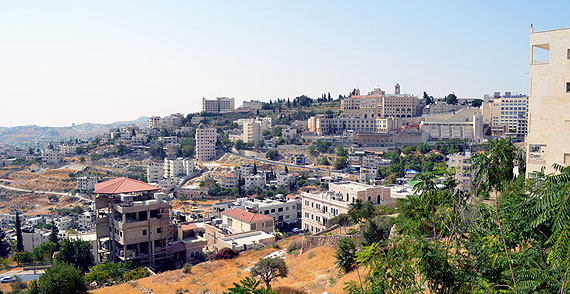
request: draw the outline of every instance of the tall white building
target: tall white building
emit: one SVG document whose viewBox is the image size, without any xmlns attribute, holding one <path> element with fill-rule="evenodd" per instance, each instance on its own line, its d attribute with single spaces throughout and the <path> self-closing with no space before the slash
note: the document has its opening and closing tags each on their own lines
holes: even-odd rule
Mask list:
<svg viewBox="0 0 570 294">
<path fill-rule="evenodd" d="M 514 95 L 508 92 L 501 96 L 499 92 L 495 92 L 493 96 L 485 95 L 482 107 L 483 121 L 491 127 L 493 137 L 507 135 L 522 142 L 527 132 L 528 108 L 528 96 L 524 95 Z"/>
<path fill-rule="evenodd" d="M 235 98 L 222 97 L 218 97 L 215 99 L 210 99 L 202 98 L 202 108 L 204 112 L 209 113 L 224 113 L 231 112 L 235 111 Z"/>
<path fill-rule="evenodd" d="M 171 159 L 165 158 L 163 168 L 163 178 L 172 178 L 180 176 L 185 177 L 191 174 L 194 169 L 194 160 L 190 159 L 179 158 L 175 159 Z"/>
<path fill-rule="evenodd" d="M 150 183 L 158 183 L 162 178 L 163 180 L 164 170 L 163 165 L 159 163 L 154 162 L 150 162 L 147 166 L 147 181 Z"/>
<path fill-rule="evenodd" d="M 253 142 L 255 146 L 256 144 L 262 140 L 262 131 L 261 122 L 257 121 L 253 121 L 251 120 L 243 123 L 242 128 L 242 140 L 245 142 Z"/>
<path fill-rule="evenodd" d="M 196 161 L 200 162 L 212 160 L 215 158 L 216 152 L 215 148 L 216 144 L 217 132 L 215 128 L 210 128 L 200 127 L 196 129 L 195 141 L 196 143 Z"/>
<path fill-rule="evenodd" d="M 538 32 L 534 32 L 531 28 L 530 39 L 530 61 L 529 84 L 529 128 L 526 140 L 527 149 L 527 173 L 535 172 L 545 167 L 547 172 L 553 172 L 552 164 L 556 163 L 566 166 L 570 165 L 570 114 L 570 28 Z"/>
</svg>

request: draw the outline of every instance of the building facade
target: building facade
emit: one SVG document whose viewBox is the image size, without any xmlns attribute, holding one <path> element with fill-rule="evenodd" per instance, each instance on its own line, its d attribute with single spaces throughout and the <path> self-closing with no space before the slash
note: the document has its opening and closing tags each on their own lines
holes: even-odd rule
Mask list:
<svg viewBox="0 0 570 294">
<path fill-rule="evenodd" d="M 215 128 L 210 128 L 200 127 L 196 129 L 195 141 L 196 143 L 196 159 L 198 162 L 209 161 L 215 159 L 216 154 L 215 145 L 216 147 L 217 132 Z"/>
<path fill-rule="evenodd" d="M 564 135 L 570 133 L 570 29 L 563 29 L 538 32 L 530 32 L 530 61 L 529 84 L 529 115 L 528 134 L 526 139 L 527 151 L 527 157 L 526 172 L 530 175 L 544 167 L 546 172 L 554 172 L 552 164 L 570 165 L 570 136 Z"/>
<path fill-rule="evenodd" d="M 222 97 L 218 97 L 215 99 L 210 99 L 202 98 L 202 108 L 203 112 L 210 113 L 226 113 L 235 111 L 235 98 Z"/>
</svg>

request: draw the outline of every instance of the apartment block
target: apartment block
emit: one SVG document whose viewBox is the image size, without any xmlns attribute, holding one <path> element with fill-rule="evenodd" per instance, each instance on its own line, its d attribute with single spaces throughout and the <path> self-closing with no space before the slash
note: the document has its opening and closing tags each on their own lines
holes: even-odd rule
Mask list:
<svg viewBox="0 0 570 294">
<path fill-rule="evenodd" d="M 514 95 L 510 92 L 505 92 L 503 96 L 499 92 L 495 92 L 494 95 L 485 95 L 482 107 L 483 122 L 491 128 L 493 136 L 501 136 L 499 137 L 509 136 L 517 141 L 522 142 L 527 133 L 528 109 L 528 96 L 524 95 Z"/>
<path fill-rule="evenodd" d="M 248 121 L 243 123 L 242 128 L 242 135 L 241 137 L 244 142 L 253 142 L 255 146 L 256 145 L 262 140 L 262 130 L 261 123 L 258 121 Z"/>
<path fill-rule="evenodd" d="M 302 228 L 312 233 L 318 233 L 326 228 L 326 224 L 329 219 L 342 213 L 347 213 L 352 203 L 359 199 L 366 202 L 371 202 L 375 204 L 386 204 L 392 201 L 390 194 L 391 190 L 389 187 L 373 186 L 361 183 L 351 182 L 340 182 L 336 183 L 329 183 L 329 191 L 317 194 L 309 193 L 301 193 L 302 203 Z"/>
<path fill-rule="evenodd" d="M 161 188 L 146 183 L 126 178 L 118 178 L 113 180 L 99 183 L 95 186 L 96 200 L 96 211 L 97 215 L 96 224 L 97 244 L 100 249 L 97 260 L 99 262 L 106 260 L 113 262 L 126 261 L 131 261 L 136 264 L 154 266 L 159 266 L 165 263 L 170 256 L 168 244 L 169 212 L 169 204 L 160 199 L 154 199 L 154 192 Z"/>
<path fill-rule="evenodd" d="M 195 167 L 193 159 L 187 159 L 181 158 L 171 159 L 165 158 L 163 166 L 163 178 L 185 177 L 189 175 L 193 172 Z"/>
<path fill-rule="evenodd" d="M 207 128 L 202 126 L 197 128 L 195 137 L 196 147 L 196 159 L 198 162 L 209 161 L 215 159 L 216 154 L 215 145 L 216 147 L 217 132 L 215 128 Z"/>
<path fill-rule="evenodd" d="M 147 165 L 147 181 L 150 183 L 158 183 L 162 178 L 163 180 L 164 171 L 163 164 L 154 162 L 149 162 Z"/>
<path fill-rule="evenodd" d="M 203 112 L 210 113 L 226 113 L 235 111 L 235 98 L 222 97 L 218 97 L 215 99 L 210 99 L 202 98 L 202 108 Z"/>
<path fill-rule="evenodd" d="M 235 208 L 222 212 L 222 223 L 227 226 L 227 230 L 233 234 L 237 234 L 242 233 L 253 231 L 262 231 L 268 233 L 272 233 L 274 229 L 274 222 L 272 217 L 265 215 L 256 213 L 252 213 L 238 208 Z"/>
<path fill-rule="evenodd" d="M 268 199 L 260 200 L 252 198 L 238 198 L 236 203 L 250 211 L 265 215 L 273 218 L 274 223 L 276 226 L 280 226 L 284 224 L 294 224 L 301 220 L 301 197 L 290 197 L 282 196 L 274 199 Z"/>
<path fill-rule="evenodd" d="M 92 176 L 88 175 L 87 176 L 77 177 L 76 180 L 76 189 L 81 193 L 85 193 L 92 192 L 94 189 L 94 185 L 97 183 L 98 179 L 96 176 Z"/>
<path fill-rule="evenodd" d="M 527 162 L 526 166 L 527 174 L 530 175 L 544 167 L 546 172 L 553 172 L 552 164 L 570 165 L 570 136 L 566 136 L 570 131 L 570 28 L 538 32 L 534 32 L 531 28 L 530 39 L 529 102 L 529 115 L 528 134 L 526 139 L 527 151 Z"/>
<path fill-rule="evenodd" d="M 468 150 L 467 152 L 452 154 L 448 155 L 447 163 L 449 168 L 455 169 L 455 178 L 458 183 L 457 189 L 467 192 L 471 192 L 473 188 L 473 182 L 476 175 L 475 171 L 470 170 L 472 164 L 471 159 L 472 154 Z"/>
</svg>

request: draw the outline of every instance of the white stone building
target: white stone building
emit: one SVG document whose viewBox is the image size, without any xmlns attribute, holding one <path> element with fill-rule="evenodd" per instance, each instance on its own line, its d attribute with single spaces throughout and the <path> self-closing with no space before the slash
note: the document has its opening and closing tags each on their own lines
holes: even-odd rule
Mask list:
<svg viewBox="0 0 570 294">
<path fill-rule="evenodd" d="M 216 153 L 215 147 L 216 147 L 217 132 L 215 128 L 209 128 L 201 127 L 196 129 L 195 141 L 196 143 L 196 159 L 198 162 L 209 161 L 215 159 Z"/>
</svg>

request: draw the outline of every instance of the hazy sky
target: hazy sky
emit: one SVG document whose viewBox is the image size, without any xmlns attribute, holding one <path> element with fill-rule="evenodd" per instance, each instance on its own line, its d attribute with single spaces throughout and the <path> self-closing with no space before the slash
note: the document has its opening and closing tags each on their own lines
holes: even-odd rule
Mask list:
<svg viewBox="0 0 570 294">
<path fill-rule="evenodd" d="M 236 98 L 236 104 L 249 99 L 267 100 L 304 94 L 314 97 L 328 91 L 335 97 L 356 87 L 366 92 L 377 86 L 392 93 L 395 82 L 400 82 L 403 92 L 421 95 L 424 90 L 435 97 L 454 92 L 461 97 L 478 97 L 494 91 L 509 91 L 526 93 L 528 88 L 529 27 L 532 22 L 536 31 L 570 26 L 570 1 L 373 1 L 266 1 L 42 1 L 0 1 L 0 127 L 29 124 L 61 126 L 73 123 L 130 120 L 143 116 L 196 112 L 201 109 L 201 97 L 227 96 Z"/>
</svg>

